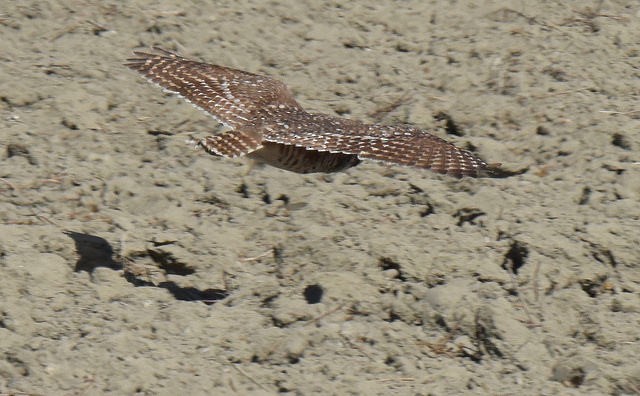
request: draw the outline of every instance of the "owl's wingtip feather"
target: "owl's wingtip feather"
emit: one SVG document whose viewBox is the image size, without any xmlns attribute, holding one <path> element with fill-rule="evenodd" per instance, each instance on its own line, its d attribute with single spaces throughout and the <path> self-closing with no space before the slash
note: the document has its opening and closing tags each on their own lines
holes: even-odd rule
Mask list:
<svg viewBox="0 0 640 396">
<path fill-rule="evenodd" d="M 529 168 L 525 168 L 518 170 L 509 170 L 502 167 L 502 163 L 492 163 L 487 165 L 478 171 L 478 177 L 495 178 L 505 178 L 522 174 L 527 172 Z"/>
</svg>

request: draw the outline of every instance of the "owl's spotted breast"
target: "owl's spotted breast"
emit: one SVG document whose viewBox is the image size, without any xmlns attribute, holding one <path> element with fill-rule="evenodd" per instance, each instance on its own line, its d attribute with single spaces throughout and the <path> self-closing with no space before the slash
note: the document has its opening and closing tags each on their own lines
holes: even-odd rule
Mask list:
<svg viewBox="0 0 640 396">
<path fill-rule="evenodd" d="M 341 171 L 361 163 L 357 156 L 353 154 L 335 153 L 324 151 L 312 150 L 302 147 L 271 142 L 264 142 L 263 147 L 248 154 L 249 157 L 276 167 L 282 169 L 298 173 L 315 173 L 319 172 L 330 173 Z"/>
</svg>

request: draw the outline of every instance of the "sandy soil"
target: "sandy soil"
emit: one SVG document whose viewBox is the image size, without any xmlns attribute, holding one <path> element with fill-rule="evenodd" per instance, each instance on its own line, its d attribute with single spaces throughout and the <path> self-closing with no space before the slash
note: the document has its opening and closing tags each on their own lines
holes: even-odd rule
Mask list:
<svg viewBox="0 0 640 396">
<path fill-rule="evenodd" d="M 244 2 L 5 1 L 0 10 L 0 394 L 315 394 L 571 394 L 640 394 L 640 134 L 640 3 L 628 1 L 468 1 L 424 0 L 388 2 L 315 1 Z M 299 175 L 264 166 L 248 171 L 246 162 L 216 159 L 184 143 L 191 134 L 201 137 L 219 128 L 201 112 L 154 87 L 121 65 L 133 50 L 159 45 L 198 59 L 271 75 L 286 82 L 306 108 L 371 121 L 414 124 L 475 150 L 486 159 L 525 173 L 505 179 L 447 179 L 425 171 L 367 163 L 337 175 Z"/>
</svg>

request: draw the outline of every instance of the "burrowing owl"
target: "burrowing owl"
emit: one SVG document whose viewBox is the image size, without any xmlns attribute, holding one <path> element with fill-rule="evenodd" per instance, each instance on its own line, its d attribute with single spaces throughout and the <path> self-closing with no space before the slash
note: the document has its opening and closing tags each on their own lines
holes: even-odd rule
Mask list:
<svg viewBox="0 0 640 396">
<path fill-rule="evenodd" d="M 156 47 L 157 54 L 133 52 L 139 58 L 129 59 L 126 66 L 137 71 L 154 83 L 169 91 L 177 94 L 208 113 L 231 130 L 204 138 L 197 143 L 211 154 L 226 157 L 248 156 L 286 170 L 302 173 L 339 171 L 356 165 L 364 159 L 429 169 L 436 172 L 453 176 L 493 176 L 498 165 L 489 165 L 468 151 L 459 148 L 438 137 L 411 126 L 392 126 L 366 123 L 322 114 L 313 114 L 306 111 L 297 103 L 289 89 L 281 82 L 267 77 L 229 68 L 186 59 L 174 53 Z"/>
</svg>

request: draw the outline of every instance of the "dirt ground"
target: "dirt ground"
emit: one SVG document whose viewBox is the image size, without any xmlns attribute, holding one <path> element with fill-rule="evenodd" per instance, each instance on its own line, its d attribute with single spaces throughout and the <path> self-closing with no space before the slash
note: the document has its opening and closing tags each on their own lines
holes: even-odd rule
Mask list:
<svg viewBox="0 0 640 396">
<path fill-rule="evenodd" d="M 468 1 L 426 0 L 390 1 L 202 1 L 4 1 L 0 16 L 0 394 L 67 395 L 104 394 L 299 394 L 435 395 L 468 394 L 613 395 L 640 394 L 640 3 L 629 1 Z M 302 175 L 210 156 L 185 141 L 218 131 L 218 125 L 202 112 L 151 85 L 122 65 L 133 49 L 146 49 L 156 44 L 189 57 L 277 77 L 288 84 L 306 109 L 374 122 L 412 124 L 446 138 L 520 175 L 499 179 L 451 179 L 422 170 L 366 163 L 342 173 Z"/>
</svg>

